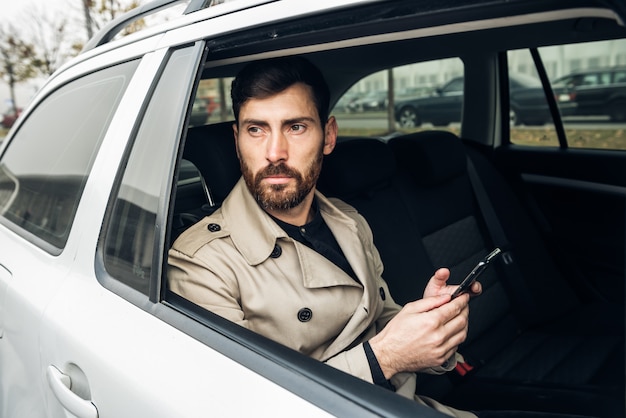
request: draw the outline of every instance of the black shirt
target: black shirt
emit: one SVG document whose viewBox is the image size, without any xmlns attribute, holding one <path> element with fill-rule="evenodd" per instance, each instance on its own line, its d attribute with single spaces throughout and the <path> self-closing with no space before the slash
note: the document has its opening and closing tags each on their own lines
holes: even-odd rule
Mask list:
<svg viewBox="0 0 626 418">
<path fill-rule="evenodd" d="M 316 204 L 314 202 L 312 210 L 314 210 L 314 216 L 312 221 L 302 226 L 296 226 L 282 221 L 274 217 L 272 217 L 279 226 L 293 239 L 305 245 L 314 250 L 342 269 L 347 274 L 352 277 L 355 281 L 359 281 L 346 258 L 334 236 L 320 214 Z"/>
</svg>

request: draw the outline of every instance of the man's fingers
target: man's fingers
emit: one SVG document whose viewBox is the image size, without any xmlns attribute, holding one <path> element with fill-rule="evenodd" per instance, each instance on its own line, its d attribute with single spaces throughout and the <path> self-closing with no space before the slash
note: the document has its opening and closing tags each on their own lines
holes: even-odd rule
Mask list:
<svg viewBox="0 0 626 418">
<path fill-rule="evenodd" d="M 450 275 L 450 271 L 446 268 L 440 268 L 435 271 L 435 272 L 432 278 L 433 279 L 437 282 L 437 285 L 441 286 L 445 286 L 447 281 L 448 280 Z"/>
<path fill-rule="evenodd" d="M 472 296 L 476 296 L 481 294 L 482 292 L 482 286 L 480 282 L 476 281 L 477 282 L 474 282 L 470 288 L 470 292 Z"/>
<path fill-rule="evenodd" d="M 427 312 L 444 305 L 449 302 L 451 298 L 450 295 L 443 294 L 441 295 L 433 296 L 420 299 L 406 304 L 404 310 L 408 311 L 412 313 L 420 313 Z"/>
</svg>

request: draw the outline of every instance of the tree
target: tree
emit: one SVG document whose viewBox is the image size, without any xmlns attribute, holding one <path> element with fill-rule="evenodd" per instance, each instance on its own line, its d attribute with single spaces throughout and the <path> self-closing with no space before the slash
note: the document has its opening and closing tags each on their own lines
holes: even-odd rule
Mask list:
<svg viewBox="0 0 626 418">
<path fill-rule="evenodd" d="M 71 47 L 67 44 L 68 26 L 68 22 L 66 17 L 57 14 L 53 16 L 40 9 L 31 9 L 27 16 L 29 39 L 34 46 L 34 55 L 32 62 L 35 71 L 45 77 L 52 75 L 71 54 Z"/>
<path fill-rule="evenodd" d="M 109 21 L 114 19 L 123 13 L 139 6 L 139 1 L 135 0 L 123 2 L 119 0 L 81 0 L 84 18 L 84 22 L 87 33 L 87 38 L 91 39 L 97 30 L 103 27 Z M 124 30 L 123 34 L 128 34 L 143 28 L 143 23 L 137 23 Z"/>
<path fill-rule="evenodd" d="M 19 38 L 15 35 L 16 31 L 9 25 L 5 26 L 0 26 L 0 78 L 8 84 L 12 103 L 13 111 L 17 114 L 17 106 L 15 92 L 15 87 L 17 83 L 23 82 L 36 76 L 36 65 L 34 65 L 34 49 L 33 45 Z"/>
</svg>

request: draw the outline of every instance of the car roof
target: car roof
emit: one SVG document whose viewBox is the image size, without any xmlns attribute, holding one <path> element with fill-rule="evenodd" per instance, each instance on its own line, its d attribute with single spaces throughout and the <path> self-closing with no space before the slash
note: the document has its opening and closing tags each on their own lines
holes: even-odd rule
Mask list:
<svg viewBox="0 0 626 418">
<path fill-rule="evenodd" d="M 457 56 L 463 59 L 485 53 L 495 54 L 506 50 L 578 42 L 584 37 L 586 41 L 622 38 L 626 30 L 623 23 L 626 7 L 615 0 L 557 0 L 549 2 L 538 2 L 530 0 L 450 0 L 445 3 L 407 0 L 326 0 L 315 2 L 302 2 L 298 0 L 237 0 L 202 9 L 200 0 L 189 0 L 186 12 L 174 19 L 116 40 L 113 35 L 132 19 L 141 18 L 141 13 L 114 21 L 98 35 L 84 52 L 61 68 L 59 72 L 85 61 L 96 62 L 91 58 L 125 49 L 136 56 L 159 47 L 174 46 L 205 39 L 211 56 L 206 62 L 204 78 L 233 77 L 244 63 L 262 57 L 296 54 L 305 55 L 322 70 L 332 93 L 331 102 L 335 101 L 356 82 L 367 75 L 390 68 L 424 61 Z M 177 0 L 158 0 L 145 10 L 156 10 L 181 2 Z M 593 39 L 589 39 L 588 26 L 594 27 Z M 263 8 L 264 13 L 255 13 L 257 6 Z M 102 57 L 103 64 L 110 63 L 110 59 Z M 236 21 L 239 27 L 231 28 Z"/>
</svg>

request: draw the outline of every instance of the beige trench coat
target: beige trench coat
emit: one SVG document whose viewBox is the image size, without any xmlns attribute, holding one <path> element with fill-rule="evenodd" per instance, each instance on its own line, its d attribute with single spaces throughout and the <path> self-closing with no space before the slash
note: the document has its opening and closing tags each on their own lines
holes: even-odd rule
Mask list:
<svg viewBox="0 0 626 418">
<path fill-rule="evenodd" d="M 249 192 L 241 178 L 219 210 L 190 228 L 177 239 L 169 253 L 169 286 L 172 291 L 215 313 L 267 337 L 364 380 L 372 382 L 372 376 L 362 343 L 381 330 L 401 308 L 394 302 L 382 277 L 383 266 L 367 222 L 354 208 L 336 199 L 329 199 L 315 192 L 320 212 L 359 279 L 359 283 L 315 251 L 292 239 L 260 208 Z M 391 378 L 398 394 L 414 398 L 416 377 L 413 373 L 402 373 Z M 423 397 L 417 397 L 418 402 L 427 404 L 452 416 L 469 417 L 475 415 L 449 408 Z M 431 370 L 437 374 L 454 368 L 456 361 L 450 361 L 446 369 Z"/>
</svg>

